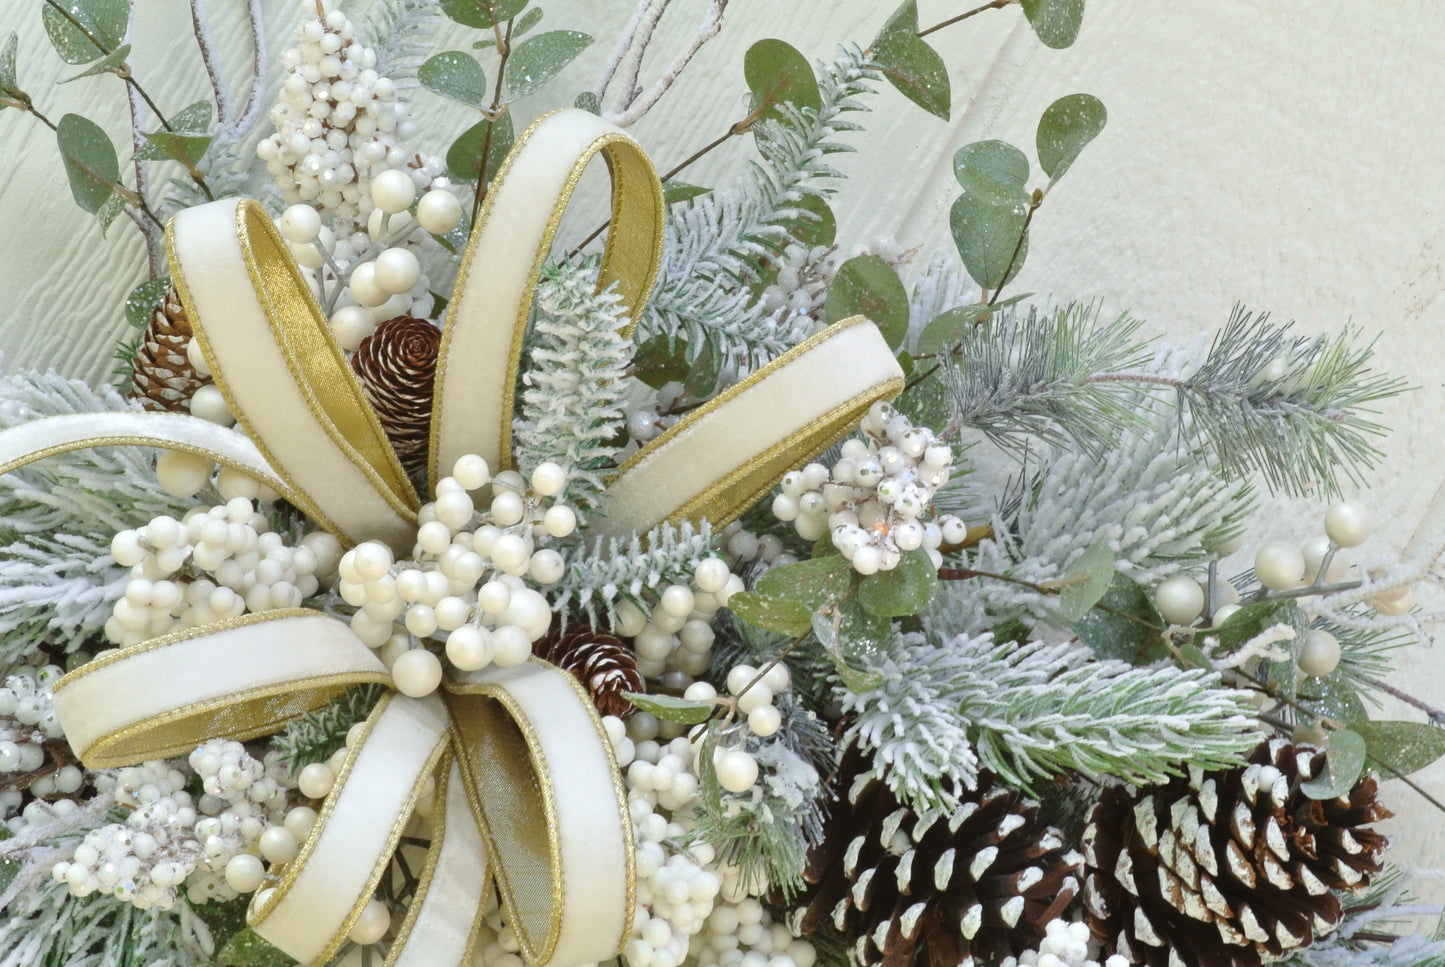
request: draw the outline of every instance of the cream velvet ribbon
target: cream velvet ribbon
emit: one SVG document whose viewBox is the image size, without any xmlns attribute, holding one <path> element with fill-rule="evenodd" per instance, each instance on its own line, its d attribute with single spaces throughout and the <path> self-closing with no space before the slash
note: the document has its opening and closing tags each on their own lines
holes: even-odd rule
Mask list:
<svg viewBox="0 0 1445 967">
<path fill-rule="evenodd" d="M 493 669 L 445 684 L 442 696 L 419 701 L 392 695 L 369 718 L 365 737 L 350 752 L 312 833 L 274 888 L 257 895 L 249 918 L 259 933 L 296 958 L 321 964 L 337 951 L 383 875 L 428 775 L 440 774 L 424 885 L 393 942 L 386 964 L 467 964 L 490 871 L 528 963 L 563 966 L 615 956 L 631 929 L 634 888 L 630 816 L 609 743 L 585 692 L 573 677 L 535 660 L 515 670 Z M 98 420 L 51 418 L 0 433 L 0 470 L 80 446 L 138 442 L 196 453 L 257 475 L 347 544 L 379 538 L 405 554 L 413 544 L 418 499 L 338 349 L 283 241 L 256 202 L 228 200 L 184 210 L 168 230 L 173 275 L 212 373 L 246 435 L 178 416 L 103 413 Z M 533 286 L 567 202 L 585 164 L 602 153 L 613 178 L 613 222 L 598 284 L 616 284 L 636 319 L 658 273 L 664 212 L 660 185 L 644 153 L 627 135 L 584 111 L 561 111 L 542 118 L 523 134 L 495 181 L 465 254 L 438 363 L 431 442 L 433 478 L 462 452 L 482 453 L 498 468 L 508 463 L 513 395 Z M 102 656 L 56 683 L 55 706 L 84 762 L 111 765 L 182 753 L 214 736 L 253 737 L 323 704 L 348 684 L 389 679 L 377 658 L 341 623 L 312 611 L 267 612 L 180 632 Z M 899 392 L 903 375 L 875 327 L 859 316 L 822 332 L 689 415 L 621 467 L 595 520 L 599 534 L 644 531 L 665 520 L 729 521 L 797 464 L 841 436 L 873 401 Z"/>
</svg>

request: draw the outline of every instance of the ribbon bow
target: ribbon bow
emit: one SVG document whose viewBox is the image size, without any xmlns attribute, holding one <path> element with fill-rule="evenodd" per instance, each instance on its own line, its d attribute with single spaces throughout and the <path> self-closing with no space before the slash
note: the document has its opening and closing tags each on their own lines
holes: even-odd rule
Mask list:
<svg viewBox="0 0 1445 967">
<path fill-rule="evenodd" d="M 535 659 L 512 669 L 491 668 L 448 680 L 442 692 L 420 700 L 389 694 L 378 703 L 347 755 L 311 832 L 276 884 L 254 896 L 248 920 L 260 935 L 302 962 L 325 963 L 340 947 L 382 878 L 428 777 L 437 776 L 432 841 L 420 886 L 387 956 L 387 966 L 468 964 L 489 877 L 494 879 L 526 962 L 562 966 L 613 957 L 630 934 L 635 894 L 631 824 L 622 782 L 596 712 L 573 677 Z M 255 201 L 226 200 L 184 210 L 167 231 L 173 277 L 210 370 L 245 434 L 174 414 L 115 413 L 52 417 L 0 432 L 0 474 L 54 453 L 97 445 L 144 444 L 197 454 L 258 477 L 347 544 L 376 538 L 404 552 L 413 546 L 419 500 L 350 371 L 282 238 Z M 656 278 L 661 257 L 664 204 L 659 181 L 643 150 L 626 134 L 586 112 L 567 110 L 544 116 L 524 133 L 496 176 L 463 258 L 438 359 L 430 442 L 432 479 L 464 453 L 479 453 L 494 467 L 508 466 L 514 388 L 535 282 L 571 194 L 589 160 L 602 153 L 612 176 L 612 223 L 597 284 L 617 286 L 635 323 Z M 317 612 L 294 609 L 258 613 L 174 633 L 103 655 L 58 681 L 55 705 L 81 761 L 96 768 L 185 754 L 210 737 L 247 739 L 280 729 L 288 719 L 322 706 L 350 685 L 392 681 L 381 661 L 342 622 Z M 592 516 L 592 533 L 619 535 L 682 519 L 728 522 L 773 486 L 786 470 L 836 440 L 875 401 L 900 391 L 903 374 L 873 324 L 856 316 L 812 337 L 679 421 L 619 468 Z"/>
</svg>

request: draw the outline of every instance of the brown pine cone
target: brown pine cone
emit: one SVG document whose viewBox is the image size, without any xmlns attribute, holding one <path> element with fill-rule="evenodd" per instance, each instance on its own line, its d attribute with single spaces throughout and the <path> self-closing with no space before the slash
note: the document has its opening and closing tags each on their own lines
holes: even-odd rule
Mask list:
<svg viewBox="0 0 1445 967">
<path fill-rule="evenodd" d="M 645 691 L 644 680 L 637 668 L 636 655 L 614 635 L 584 626 L 576 627 L 559 637 L 550 637 L 538 643 L 535 650 L 540 657 L 572 673 L 588 692 L 600 715 L 628 717 L 636 708 L 623 696 L 624 692 L 639 693 Z"/>
<path fill-rule="evenodd" d="M 953 814 L 924 820 L 897 800 L 884 782 L 870 771 L 871 763 L 856 746 L 846 750 L 835 781 L 837 794 L 822 842 L 810 852 L 804 876 L 808 884 L 788 922 L 796 934 L 810 934 L 827 922 L 849 941 L 848 958 L 855 967 L 952 967 L 1017 955 L 1041 938 L 1045 924 L 1057 916 L 1078 891 L 1079 854 L 1065 850 L 1062 835 L 1038 822 L 1038 804 L 982 775 L 977 789 Z"/>
<path fill-rule="evenodd" d="M 131 397 L 139 400 L 144 409 L 154 411 L 187 412 L 189 400 L 198 387 L 210 381 L 195 370 L 187 356 L 187 348 L 192 336 L 192 329 L 185 309 L 176 288 L 169 287 L 161 303 L 153 310 L 139 348 L 132 362 Z"/>
<path fill-rule="evenodd" d="M 415 481 L 424 476 L 427 462 L 435 369 L 442 332 L 428 320 L 402 316 L 383 322 L 361 342 L 350 362 L 404 469 Z"/>
<path fill-rule="evenodd" d="M 1091 929 L 1109 951 L 1149 967 L 1254 967 L 1309 944 L 1341 923 L 1342 907 L 1334 891 L 1359 892 L 1381 871 L 1385 837 L 1363 826 L 1392 815 L 1377 800 L 1375 778 L 1362 778 L 1346 796 L 1327 800 L 1309 799 L 1298 786 L 1324 769 L 1326 756 L 1320 750 L 1275 739 L 1258 746 L 1245 767 L 1181 777 L 1166 784 L 1136 790 L 1119 786 L 1107 788 L 1092 812 L 1084 837 L 1087 867 L 1084 898 Z"/>
</svg>

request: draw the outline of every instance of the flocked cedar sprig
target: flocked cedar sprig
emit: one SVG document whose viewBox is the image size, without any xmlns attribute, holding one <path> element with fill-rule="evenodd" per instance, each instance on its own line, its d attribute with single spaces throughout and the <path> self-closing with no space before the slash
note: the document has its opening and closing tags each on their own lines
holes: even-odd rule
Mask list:
<svg viewBox="0 0 1445 967">
<path fill-rule="evenodd" d="M 1415 902 L 1406 889 L 1405 879 L 1399 869 L 1387 867 L 1386 873 L 1377 878 L 1368 891 L 1353 897 L 1341 897 L 1345 917 L 1337 929 L 1277 963 L 1282 967 L 1445 967 L 1445 923 L 1440 906 Z M 1415 928 L 1421 921 L 1440 924 L 1432 935 Z"/>
<path fill-rule="evenodd" d="M 526 339 L 518 421 L 514 435 L 517 461 L 525 474 L 547 460 L 567 469 L 567 481 L 558 498 L 574 508 L 586 508 L 604 487 L 602 472 L 613 463 L 616 449 L 611 442 L 624 423 L 624 377 L 631 358 L 631 345 L 619 333 L 627 309 L 613 287 L 599 293 L 595 291 L 595 269 L 580 265 L 564 264 L 549 268 L 536 289 L 534 321 Z"/>
<path fill-rule="evenodd" d="M 854 717 L 845 737 L 872 750 L 890 790 L 921 813 L 956 809 L 963 787 L 973 788 L 980 770 L 990 770 L 1012 784 L 1026 789 L 1038 778 L 1071 770 L 1141 782 L 1160 782 L 1188 765 L 1211 769 L 1237 765 L 1258 742 L 1242 693 L 1224 688 L 1216 674 L 1166 665 L 1138 668 L 1114 660 L 1096 660 L 1089 650 L 1073 643 L 999 642 L 990 634 L 957 636 L 935 643 L 916 633 L 895 638 L 881 653 L 864 661 L 865 669 L 882 677 L 877 687 L 862 694 L 840 689 L 842 708 Z"/>
<path fill-rule="evenodd" d="M 1372 344 L 1359 345 L 1359 334 L 1348 326 L 1334 334 L 1309 337 L 1292 332 L 1292 324 L 1271 323 L 1267 312 L 1255 315 L 1237 306 L 1200 366 L 1176 384 L 1180 407 L 1188 414 L 1196 439 L 1211 450 L 1221 469 L 1235 475 L 1259 472 L 1273 489 L 1302 494 L 1320 488 L 1326 495 L 1339 493 L 1341 479 L 1358 484 L 1381 455 L 1372 442 L 1383 435 L 1386 428 L 1368 418 L 1370 405 L 1399 394 L 1406 388 L 1406 381 L 1371 370 Z"/>
<path fill-rule="evenodd" d="M 834 62 L 819 65 L 818 81 L 821 109 L 801 108 L 786 103 L 775 106 L 780 118 L 760 121 L 755 127 L 760 158 L 736 184 L 697 198 L 669 212 L 662 262 L 657 283 L 639 328 L 639 339 L 660 334 L 685 336 L 689 364 L 707 351 L 743 372 L 753 370 L 789 347 L 786 332 L 759 305 L 747 284 L 759 277 L 759 262 L 782 249 L 790 237 L 789 228 L 813 217 L 797 205 L 804 196 L 823 192 L 817 182 L 838 174 L 822 160 L 827 154 L 850 149 L 832 140 L 839 134 L 859 127 L 840 115 L 864 109 L 860 96 L 872 90 L 868 83 L 877 76 L 860 49 L 844 48 Z"/>
<path fill-rule="evenodd" d="M 584 620 L 595 628 L 616 627 L 616 607 L 619 601 L 627 600 L 649 612 L 657 594 L 669 584 L 689 585 L 699 564 L 713 554 L 713 536 L 707 520 L 697 527 L 686 521 L 678 525 L 665 523 L 640 536 L 635 534 L 629 538 L 602 538 L 578 544 L 562 551 L 567 566 L 563 578 L 554 585 L 551 599 L 554 612 L 568 619 Z"/>
<path fill-rule="evenodd" d="M 379 685 L 362 685 L 350 688 L 326 706 L 291 720 L 283 731 L 271 738 L 271 746 L 279 755 L 281 762 L 295 772 L 307 765 L 325 761 L 345 744 L 347 733 L 352 726 L 368 716 L 380 695 Z"/>
<path fill-rule="evenodd" d="M 0 967 L 193 967 L 208 963 L 215 950 L 211 931 L 187 903 L 179 903 L 171 910 L 139 908 L 101 891 L 82 897 L 73 896 L 65 885 L 44 881 L 17 899 L 0 922 Z"/>
<path fill-rule="evenodd" d="M 114 563 L 108 550 L 111 534 L 141 526 L 160 515 L 182 516 L 189 504 L 164 492 L 156 481 L 152 452 L 132 447 L 108 447 L 61 454 L 0 477 L 0 657 L 7 665 L 22 662 L 44 643 L 71 653 L 99 635 L 130 574 Z M 95 388 L 54 374 L 25 371 L 0 379 L 0 429 L 50 415 L 125 411 L 135 408 L 110 387 Z"/>
<path fill-rule="evenodd" d="M 1138 425 L 1137 408 L 1141 390 L 1095 380 L 1100 373 L 1137 369 L 1148 359 L 1147 350 L 1135 339 L 1141 322 L 1125 314 L 1110 322 L 1101 322 L 1099 305 L 1075 303 L 1047 310 L 1030 308 L 1026 315 L 1003 310 L 983 324 L 965 326 L 957 338 L 957 353 L 943 357 L 940 375 L 948 395 L 950 417 L 942 435 L 950 438 L 966 427 L 981 432 L 999 444 L 1017 450 L 1040 440 L 1054 445 L 1069 444 L 1094 453 L 1115 443 L 1119 430 Z"/>
</svg>

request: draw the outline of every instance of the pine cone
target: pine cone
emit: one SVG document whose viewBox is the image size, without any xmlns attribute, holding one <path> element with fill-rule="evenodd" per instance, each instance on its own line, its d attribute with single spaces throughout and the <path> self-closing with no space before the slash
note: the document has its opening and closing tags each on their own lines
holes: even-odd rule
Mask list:
<svg viewBox="0 0 1445 967">
<path fill-rule="evenodd" d="M 582 683 L 600 714 L 626 717 L 636 709 L 621 693 L 645 691 L 644 680 L 637 668 L 636 655 L 621 640 L 611 634 L 583 626 L 558 637 L 549 637 L 538 644 L 536 650 L 540 657 L 571 673 Z"/>
<path fill-rule="evenodd" d="M 1038 823 L 1038 804 L 982 775 L 978 790 L 951 815 L 922 820 L 893 796 L 887 785 L 869 771 L 871 764 L 855 745 L 845 753 L 834 784 L 839 793 L 821 843 L 811 851 L 804 876 L 809 885 L 789 921 L 795 933 L 810 934 L 827 921 L 849 939 L 849 961 L 857 967 L 909 967 L 916 963 L 933 967 L 957 967 L 1018 954 L 1043 936 L 1043 929 L 1078 892 L 1079 854 L 1065 851 L 1061 834 Z"/>
<path fill-rule="evenodd" d="M 426 473 L 435 371 L 441 333 L 435 325 L 423 319 L 401 316 L 383 322 L 361 342 L 350 362 L 403 467 L 413 479 L 419 479 Z"/>
<path fill-rule="evenodd" d="M 1248 766 L 1207 774 L 1196 771 L 1168 783 L 1138 790 L 1109 787 L 1093 810 L 1084 836 L 1087 865 L 1085 905 L 1093 931 L 1107 950 L 1152 967 L 1257 967 L 1334 929 L 1342 918 L 1341 903 L 1332 890 L 1359 891 L 1381 870 L 1386 837 L 1361 826 L 1392 815 L 1376 801 L 1376 780 L 1366 776 L 1343 798 L 1320 801 L 1305 797 L 1298 785 L 1324 769 L 1324 752 L 1276 739 L 1257 747 Z"/>
<path fill-rule="evenodd" d="M 176 289 L 171 286 L 160 304 L 153 310 L 139 348 L 132 362 L 131 397 L 139 400 L 144 409 L 155 411 L 187 412 L 190 398 L 198 387 L 209 381 L 195 370 L 187 356 L 187 348 L 192 335 L 192 330 L 183 304 Z"/>
</svg>

